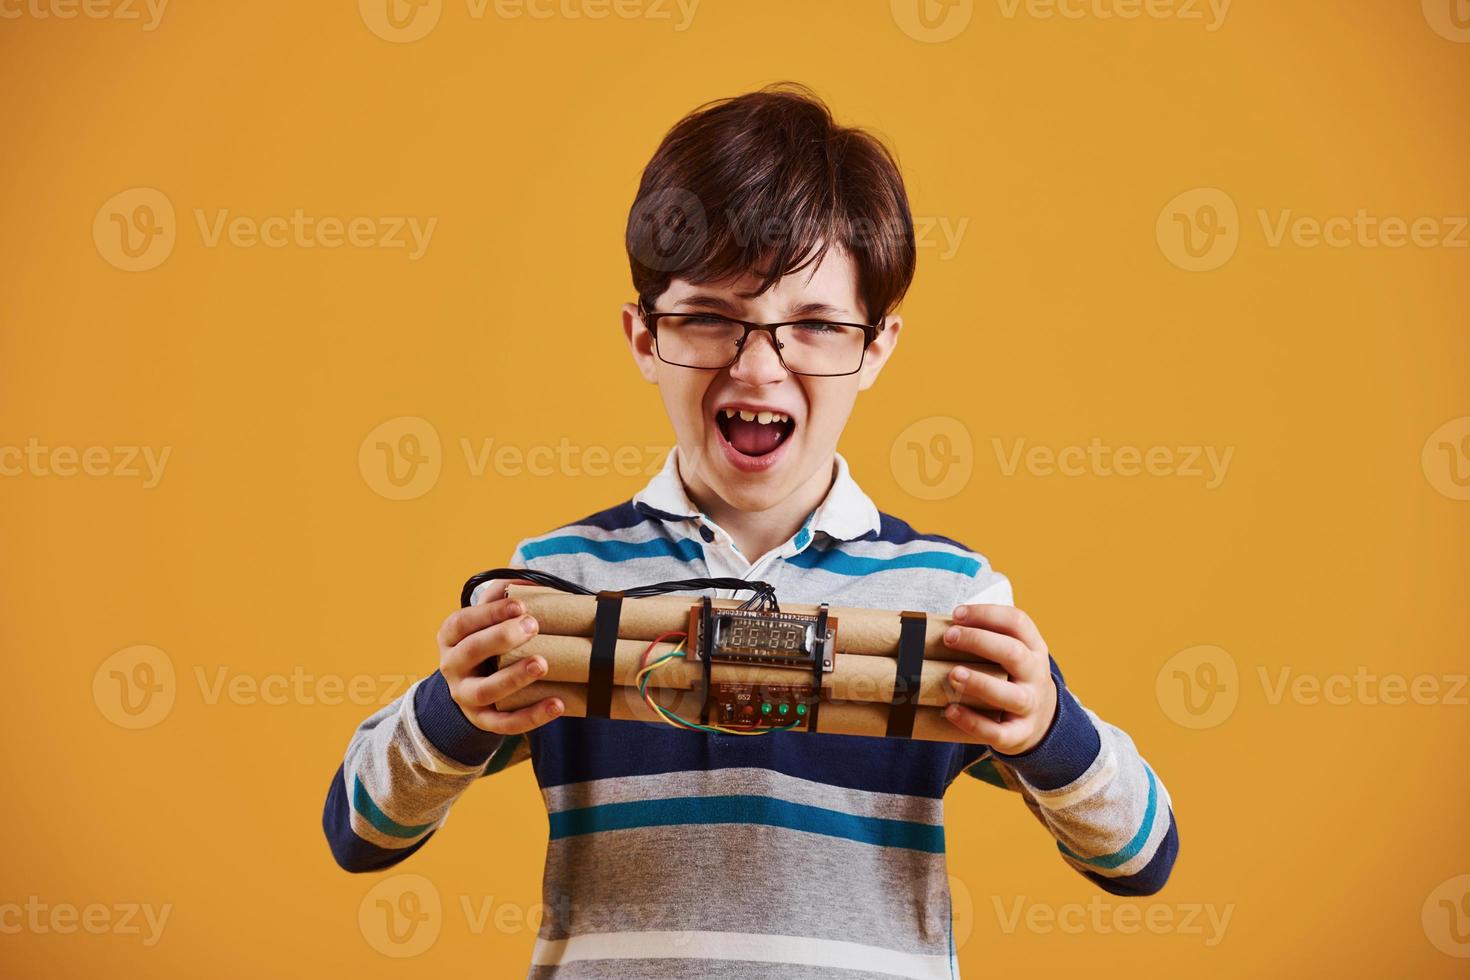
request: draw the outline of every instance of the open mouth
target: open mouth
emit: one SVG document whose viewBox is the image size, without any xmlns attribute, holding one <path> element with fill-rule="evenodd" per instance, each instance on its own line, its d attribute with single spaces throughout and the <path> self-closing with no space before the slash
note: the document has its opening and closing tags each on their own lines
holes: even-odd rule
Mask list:
<svg viewBox="0 0 1470 980">
<path fill-rule="evenodd" d="M 726 408 L 716 411 L 716 423 L 726 442 L 740 454 L 751 457 L 759 457 L 771 453 L 790 437 L 795 427 L 794 419 L 782 413 L 766 411 L 757 412 L 732 408 Z"/>
</svg>

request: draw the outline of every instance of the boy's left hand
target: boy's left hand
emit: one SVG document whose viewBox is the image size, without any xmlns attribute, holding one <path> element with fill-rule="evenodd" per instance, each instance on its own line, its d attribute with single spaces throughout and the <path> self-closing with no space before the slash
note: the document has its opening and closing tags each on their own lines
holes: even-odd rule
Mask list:
<svg viewBox="0 0 1470 980">
<path fill-rule="evenodd" d="M 1000 722 L 959 704 L 950 704 L 944 714 L 958 728 L 977 737 L 1001 754 L 1014 755 L 1029 751 L 1040 742 L 1049 729 L 1056 711 L 1057 692 L 1051 672 L 1048 648 L 1030 617 L 1019 609 L 1005 604 L 958 605 L 951 616 L 956 624 L 945 631 L 943 642 L 947 648 L 966 651 L 1004 667 L 1008 680 L 957 665 L 948 675 L 955 690 L 1004 712 Z"/>
</svg>

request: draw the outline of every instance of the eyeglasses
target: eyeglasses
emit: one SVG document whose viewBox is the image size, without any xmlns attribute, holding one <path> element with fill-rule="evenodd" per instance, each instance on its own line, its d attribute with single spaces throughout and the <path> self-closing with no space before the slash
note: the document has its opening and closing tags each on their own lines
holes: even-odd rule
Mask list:
<svg viewBox="0 0 1470 980">
<path fill-rule="evenodd" d="M 861 369 L 866 350 L 885 325 L 836 322 L 816 319 L 761 324 L 710 313 L 647 312 L 640 301 L 638 311 L 654 340 L 655 351 L 661 360 L 672 365 L 698 369 L 722 369 L 735 364 L 752 330 L 769 333 L 780 363 L 792 374 L 824 377 L 852 375 Z"/>
</svg>

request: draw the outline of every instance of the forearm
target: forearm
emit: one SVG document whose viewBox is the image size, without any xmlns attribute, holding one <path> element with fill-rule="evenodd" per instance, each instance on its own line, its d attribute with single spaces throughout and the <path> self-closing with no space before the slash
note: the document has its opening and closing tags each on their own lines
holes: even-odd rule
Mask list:
<svg viewBox="0 0 1470 980">
<path fill-rule="evenodd" d="M 1030 751 L 1013 757 L 993 752 L 995 766 L 1010 787 L 1022 793 L 1033 813 L 1052 833 L 1065 860 L 1104 889 L 1117 894 L 1142 895 L 1156 893 L 1168 879 L 1177 852 L 1178 838 L 1170 797 L 1164 785 L 1142 757 L 1126 732 L 1104 721 L 1079 703 L 1054 669 L 1058 697 L 1056 717 L 1042 741 Z"/>
<path fill-rule="evenodd" d="M 442 675 L 437 670 L 392 703 L 367 718 L 354 733 L 328 793 L 323 815 L 324 831 L 337 864 L 349 871 L 377 870 L 398 863 L 422 846 L 444 821 L 452 804 L 474 781 L 493 767 L 503 766 L 521 740 L 486 732 L 472 726 L 450 696 Z"/>
</svg>

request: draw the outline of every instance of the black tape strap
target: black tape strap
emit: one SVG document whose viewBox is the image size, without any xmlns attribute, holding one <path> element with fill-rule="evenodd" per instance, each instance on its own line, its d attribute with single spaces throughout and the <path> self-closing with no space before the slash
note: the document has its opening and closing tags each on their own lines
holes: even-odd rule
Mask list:
<svg viewBox="0 0 1470 980">
<path fill-rule="evenodd" d="M 712 699 L 712 666 L 713 632 L 712 603 L 708 595 L 702 597 L 699 625 L 699 636 L 698 649 L 694 652 L 701 658 L 703 674 L 703 696 L 701 706 L 700 725 L 708 725 L 710 706 Z"/>
<path fill-rule="evenodd" d="M 894 693 L 890 708 L 886 736 L 892 738 L 911 738 L 917 709 L 926 635 L 927 617 L 923 612 L 902 611 Z"/>
<path fill-rule="evenodd" d="M 812 685 L 813 689 L 813 699 L 808 709 L 807 732 L 817 732 L 817 717 L 820 704 L 822 679 L 824 670 L 824 658 L 833 654 L 828 648 L 826 642 L 828 611 L 828 603 L 823 603 L 819 606 L 815 630 L 816 655 L 814 660 Z"/>
<path fill-rule="evenodd" d="M 588 677 L 587 717 L 609 718 L 613 683 L 613 671 L 623 595 L 622 591 L 603 591 L 598 593 Z"/>
</svg>

